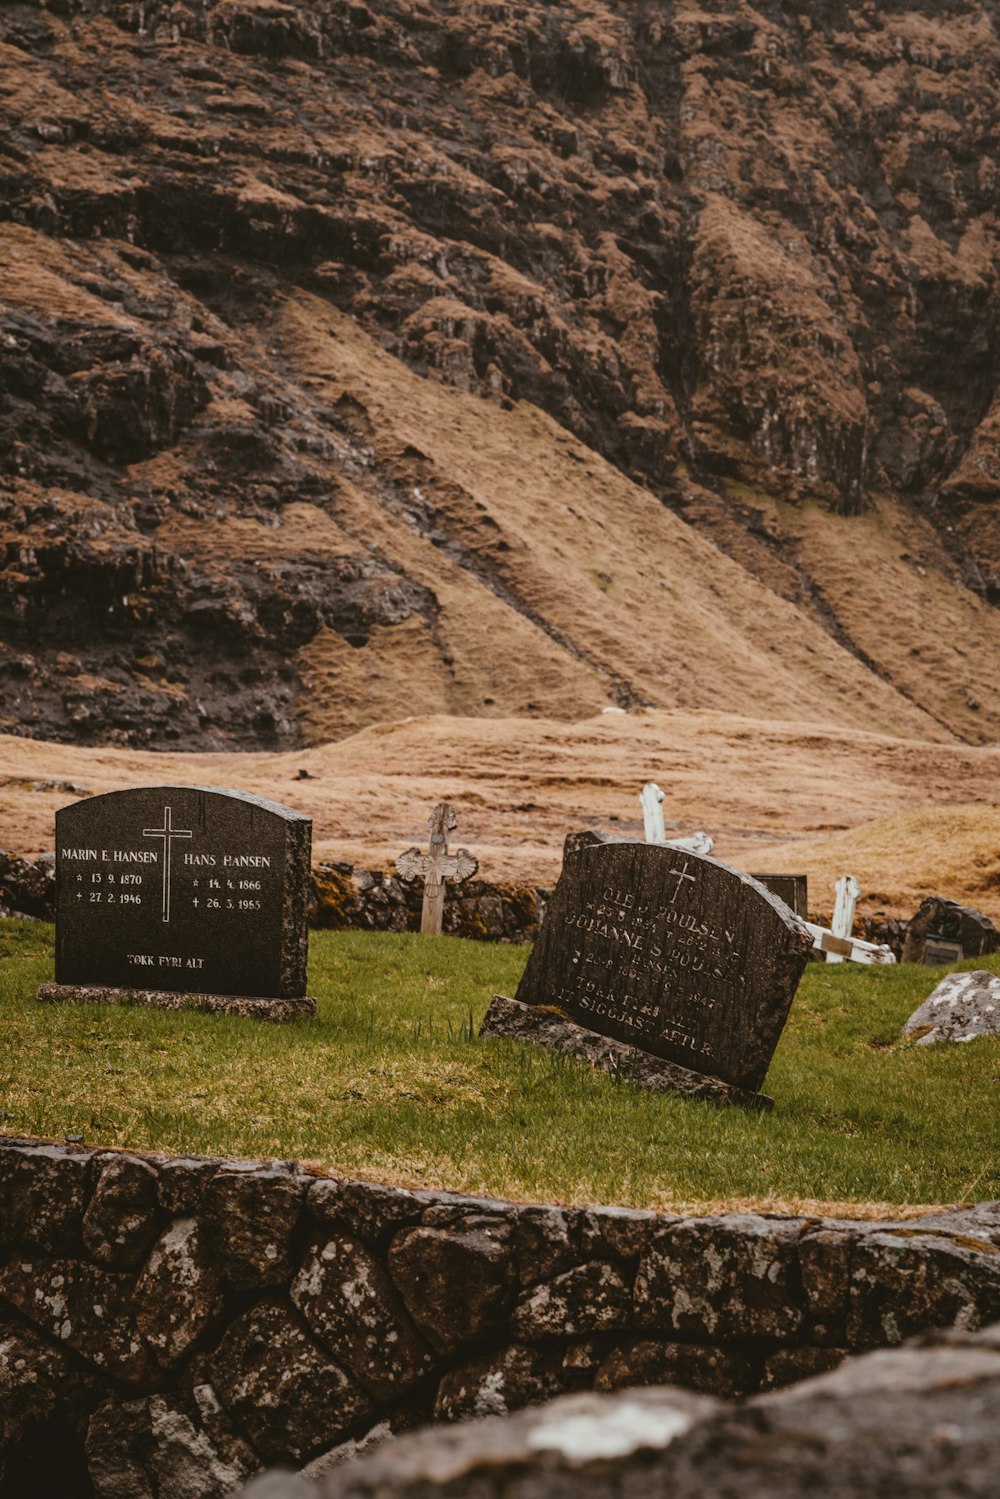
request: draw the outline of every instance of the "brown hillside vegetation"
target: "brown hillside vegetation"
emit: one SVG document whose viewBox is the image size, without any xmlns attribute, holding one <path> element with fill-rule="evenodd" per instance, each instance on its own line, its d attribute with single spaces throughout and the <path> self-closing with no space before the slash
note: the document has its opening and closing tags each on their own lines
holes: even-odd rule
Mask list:
<svg viewBox="0 0 1000 1499">
<path fill-rule="evenodd" d="M 998 310 L 995 171 L 1000 65 L 995 7 L 984 0 L 825 0 L 779 5 L 770 0 L 569 0 L 553 6 L 468 0 L 203 0 L 198 4 L 11 0 L 0 18 L 0 726 L 12 734 L 151 749 L 292 750 L 413 713 L 576 723 L 605 705 L 734 714 L 928 743 L 988 744 L 998 739 Z"/>
<path fill-rule="evenodd" d="M 807 873 L 813 910 L 830 913 L 835 879 L 851 870 L 862 883 L 861 914 L 909 915 L 932 889 L 976 905 L 1000 922 L 1000 748 L 924 742 L 793 721 L 766 726 L 753 719 L 719 713 L 646 711 L 610 712 L 576 723 L 540 719 L 422 717 L 369 727 L 336 743 L 285 753 L 167 755 L 121 748 L 82 748 L 0 736 L 0 825 L 8 845 L 36 852 L 52 846 L 53 812 L 74 797 L 56 783 L 71 778 L 82 795 L 142 784 L 207 783 L 255 791 L 304 811 L 314 818 L 314 857 L 387 867 L 404 847 L 424 836 L 427 812 L 442 796 L 452 800 L 459 814 L 458 840 L 479 855 L 483 878 L 551 883 L 558 874 L 562 841 L 569 830 L 598 826 L 630 837 L 643 835 L 638 790 L 651 777 L 665 789 L 667 829 L 711 832 L 717 856 L 744 870 Z"/>
</svg>

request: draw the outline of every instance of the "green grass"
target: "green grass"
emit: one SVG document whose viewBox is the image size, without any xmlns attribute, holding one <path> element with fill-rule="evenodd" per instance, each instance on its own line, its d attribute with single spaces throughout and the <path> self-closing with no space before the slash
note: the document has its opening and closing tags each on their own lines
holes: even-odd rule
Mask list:
<svg viewBox="0 0 1000 1499">
<path fill-rule="evenodd" d="M 58 1139 L 81 1135 L 88 1144 L 183 1153 L 294 1158 L 349 1175 L 535 1200 L 682 1207 L 760 1204 L 805 1209 L 821 1202 L 867 1210 L 1000 1197 L 1000 1040 L 922 1047 L 893 1045 L 901 1025 L 945 970 L 809 965 L 764 1087 L 776 1099 L 773 1115 L 758 1116 L 644 1092 L 570 1060 L 507 1041 L 474 1038 L 491 994 L 514 992 L 527 950 L 415 935 L 319 933 L 312 938 L 310 991 L 319 998 L 319 1017 L 278 1026 L 180 1011 L 39 1005 L 33 990 L 52 973 L 52 928 L 9 920 L 0 925 L 0 1130 Z M 958 964 L 1000 972 L 1000 957 Z"/>
</svg>

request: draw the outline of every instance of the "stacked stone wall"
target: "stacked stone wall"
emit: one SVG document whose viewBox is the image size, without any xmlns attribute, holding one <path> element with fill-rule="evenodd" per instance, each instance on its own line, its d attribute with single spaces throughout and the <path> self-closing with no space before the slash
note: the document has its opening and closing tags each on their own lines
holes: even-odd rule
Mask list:
<svg viewBox="0 0 1000 1499">
<path fill-rule="evenodd" d="M 974 1329 L 1000 1317 L 1000 1203 L 893 1224 L 757 1215 L 684 1218 L 612 1208 L 578 1209 L 528 1205 L 319 1177 L 293 1164 L 152 1157 L 7 1139 L 0 1149 L 0 1497 L 23 1492 L 23 1475 L 56 1464 L 51 1491 L 104 1498 L 226 1496 L 255 1471 L 275 1463 L 300 1467 L 341 1445 L 347 1452 L 386 1432 L 511 1410 L 565 1392 L 667 1382 L 726 1398 L 772 1388 L 836 1365 L 849 1352 L 891 1345 L 928 1328 Z"/>
<path fill-rule="evenodd" d="M 310 925 L 317 928 L 392 931 L 419 931 L 422 905 L 422 883 L 405 884 L 389 871 L 356 867 L 344 862 L 327 862 L 312 869 L 308 905 Z M 450 890 L 444 909 L 444 933 L 478 940 L 523 943 L 534 941 L 550 890 L 544 887 L 472 880 Z M 48 853 L 29 861 L 0 850 L 0 914 L 54 920 L 56 908 L 55 857 Z"/>
</svg>

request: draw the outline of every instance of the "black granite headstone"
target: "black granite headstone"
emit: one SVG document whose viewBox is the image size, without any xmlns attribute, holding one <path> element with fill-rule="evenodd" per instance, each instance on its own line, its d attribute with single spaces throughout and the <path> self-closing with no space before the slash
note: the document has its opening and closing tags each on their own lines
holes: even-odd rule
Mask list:
<svg viewBox="0 0 1000 1499">
<path fill-rule="evenodd" d="M 587 842 L 577 834 L 565 857 L 563 870 L 516 995 L 521 1005 L 552 1008 L 571 1022 L 750 1095 L 761 1086 L 807 959 L 811 939 L 782 901 L 751 878 L 713 859 L 665 846 L 627 842 Z"/>
<path fill-rule="evenodd" d="M 301 814 L 248 793 L 186 786 L 164 786 L 117 791 L 79 801 L 56 814 L 56 986 L 44 998 L 113 998 L 95 990 L 165 995 L 222 996 L 266 1001 L 294 1001 L 306 996 L 308 896 L 312 822 Z"/>
</svg>

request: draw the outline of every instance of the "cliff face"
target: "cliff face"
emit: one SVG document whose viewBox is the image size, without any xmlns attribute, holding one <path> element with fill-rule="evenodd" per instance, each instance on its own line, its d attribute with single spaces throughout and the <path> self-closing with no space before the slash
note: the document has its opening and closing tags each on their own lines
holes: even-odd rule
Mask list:
<svg viewBox="0 0 1000 1499">
<path fill-rule="evenodd" d="M 1000 632 L 1000 366 L 996 149 L 1000 119 L 1000 14 L 993 0 L 726 0 L 557 4 L 240 0 L 53 0 L 5 5 L 0 20 L 0 506 L 0 729 L 43 736 L 155 745 L 287 745 L 411 711 L 580 714 L 603 702 L 667 703 L 789 715 L 819 692 L 823 714 L 899 732 L 996 739 L 1000 712 L 991 702 Z"/>
</svg>

